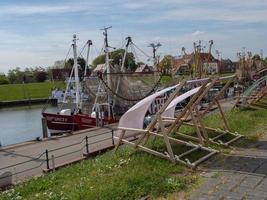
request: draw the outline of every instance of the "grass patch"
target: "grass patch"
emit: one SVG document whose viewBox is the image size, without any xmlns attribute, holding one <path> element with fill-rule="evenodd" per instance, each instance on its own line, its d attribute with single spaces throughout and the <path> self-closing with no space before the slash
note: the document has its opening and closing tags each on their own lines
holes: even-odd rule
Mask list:
<svg viewBox="0 0 267 200">
<path fill-rule="evenodd" d="M 0 200 L 8 200 L 19 196 L 25 199 L 73 199 L 136 199 L 148 195 L 153 197 L 164 196 L 171 193 L 189 188 L 198 178 L 194 175 L 183 176 L 184 168 L 183 166 L 173 164 L 168 161 L 161 159 L 143 152 L 133 150 L 126 147 L 119 149 L 117 154 L 109 152 L 94 159 L 82 161 L 81 163 L 63 168 L 55 172 L 28 182 L 23 184 L 17 185 L 15 188 L 0 194 Z"/>
<path fill-rule="evenodd" d="M 0 101 L 4 101 L 17 100 L 27 99 L 32 98 L 30 99 L 44 98 L 48 98 L 51 94 L 51 89 L 54 87 L 61 88 L 65 88 L 65 83 L 63 82 L 54 82 L 56 83 L 48 82 L 44 82 L 42 83 L 34 83 L 20 84 L 16 84 L 0 85 Z"/>
<path fill-rule="evenodd" d="M 148 195 L 154 198 L 164 197 L 171 198 L 177 194 L 190 191 L 199 184 L 201 180 L 197 174 L 188 172 L 184 166 L 174 164 L 168 161 L 138 150 L 134 150 L 128 147 L 121 147 L 115 155 L 113 152 L 108 152 L 93 159 L 83 161 L 77 164 L 66 167 L 40 178 L 33 179 L 28 182 L 20 184 L 7 191 L 0 193 L 0 200 L 21 199 L 19 198 L 30 200 L 36 199 L 40 200 L 53 199 L 112 199 L 137 199 Z M 245 135 L 249 142 L 255 141 L 259 134 L 263 134 L 267 132 L 266 122 L 267 118 L 267 109 L 254 110 L 250 109 L 237 109 L 230 112 L 226 112 L 226 116 L 230 125 L 231 129 Z M 217 128 L 224 128 L 219 115 L 215 113 L 204 118 L 205 125 Z M 148 145 L 156 150 L 164 152 L 166 149 L 160 140 L 151 138 Z M 178 154 L 185 150 L 186 147 L 179 145 L 173 145 L 174 152 Z M 185 126 L 181 129 L 189 134 L 194 134 L 194 129 Z M 203 152 L 198 152 L 200 154 L 188 155 L 188 158 L 193 160 L 201 156 Z M 216 145 L 211 147 L 222 149 L 223 147 Z"/>
</svg>

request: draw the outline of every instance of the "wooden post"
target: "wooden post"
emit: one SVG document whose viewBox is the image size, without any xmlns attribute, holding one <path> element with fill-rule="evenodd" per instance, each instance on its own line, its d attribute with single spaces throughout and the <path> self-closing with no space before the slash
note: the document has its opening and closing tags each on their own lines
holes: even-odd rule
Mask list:
<svg viewBox="0 0 267 200">
<path fill-rule="evenodd" d="M 47 124 L 46 120 L 43 116 L 42 120 L 41 118 L 42 126 L 43 138 L 48 138 Z"/>
<path fill-rule="evenodd" d="M 195 126 L 198 137 L 201 144 L 204 144 L 202 135 L 201 134 L 198 124 L 193 112 L 191 106 L 189 109 L 190 114 L 192 118 L 192 120 Z"/>
<path fill-rule="evenodd" d="M 217 106 L 218 104 L 219 111 L 224 122 L 225 129 L 228 131 L 230 130 L 229 127 L 229 126 L 225 117 L 224 113 L 220 104 L 218 100 L 216 99 L 215 99 Z"/>
<path fill-rule="evenodd" d="M 52 165 L 52 169 L 54 173 L 55 170 L 55 158 L 53 154 L 51 157 Z"/>
<path fill-rule="evenodd" d="M 236 77 L 237 76 L 234 76 L 230 78 L 224 86 L 219 92 L 213 99 L 209 104 L 207 108 L 202 112 L 201 116 L 204 116 L 212 107 L 216 102 L 216 100 L 217 100 L 222 96 L 225 91 L 230 85 Z"/>
<path fill-rule="evenodd" d="M 207 143 L 209 141 L 208 139 L 208 135 L 203 122 L 199 111 L 197 107 L 197 104 L 195 107 L 196 117 L 196 121 L 197 119 L 199 126 L 200 124 L 200 128 L 202 132 L 203 136 Z"/>
<path fill-rule="evenodd" d="M 121 135 L 120 133 L 119 138 L 116 145 L 115 144 L 114 152 L 116 152 L 121 143 L 126 131 L 127 130 L 122 130 Z"/>
<path fill-rule="evenodd" d="M 99 110 L 98 109 L 94 112 L 96 112 L 96 125 L 98 128 L 99 124 Z"/>
<path fill-rule="evenodd" d="M 164 130 L 164 124 L 163 124 L 161 116 L 159 116 L 159 119 L 160 127 L 164 137 L 164 141 L 167 148 L 167 150 L 171 160 L 173 161 L 171 162 L 175 162 L 175 160 L 172 148 L 169 140 L 167 135 L 166 134 Z"/>
</svg>

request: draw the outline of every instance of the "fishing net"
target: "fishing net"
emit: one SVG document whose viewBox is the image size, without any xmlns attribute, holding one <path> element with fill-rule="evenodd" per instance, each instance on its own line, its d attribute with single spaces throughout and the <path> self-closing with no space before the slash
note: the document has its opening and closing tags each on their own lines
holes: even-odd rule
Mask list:
<svg viewBox="0 0 267 200">
<path fill-rule="evenodd" d="M 161 78 L 161 74 L 157 72 L 127 73 L 122 73 L 113 71 L 109 74 L 104 73 L 98 76 L 89 77 L 85 79 L 85 90 L 89 95 L 92 102 L 96 101 L 96 97 L 99 103 L 103 102 L 107 102 L 108 95 L 110 95 L 112 99 L 112 102 L 115 108 L 123 108 L 127 109 L 138 101 L 146 97 L 154 92 L 161 86 L 160 82 Z"/>
</svg>

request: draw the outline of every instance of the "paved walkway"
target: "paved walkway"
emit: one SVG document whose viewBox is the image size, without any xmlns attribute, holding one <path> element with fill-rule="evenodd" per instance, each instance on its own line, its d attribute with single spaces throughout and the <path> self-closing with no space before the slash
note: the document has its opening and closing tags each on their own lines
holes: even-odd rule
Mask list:
<svg viewBox="0 0 267 200">
<path fill-rule="evenodd" d="M 102 128 L 94 128 L 92 129 L 84 130 L 69 136 L 53 138 L 42 141 L 28 142 L 12 146 L 0 148 L 0 186 L 2 181 L 1 176 L 5 173 L 13 175 L 8 179 L 14 183 L 21 181 L 33 176 L 41 175 L 44 169 L 46 169 L 46 156 L 44 152 L 49 149 L 49 160 L 53 154 L 55 158 L 55 166 L 59 165 L 63 163 L 69 162 L 83 157 L 83 153 L 86 153 L 85 143 L 85 137 L 88 136 L 89 152 L 95 152 L 112 146 L 112 134 L 110 129 Z M 4 168 L 7 166 L 15 165 L 23 162 L 27 162 L 16 166 Z M 66 146 L 70 147 L 60 149 L 60 148 Z M 51 159 L 50 162 L 50 169 L 52 165 Z M 50 151 L 57 148 L 58 150 L 54 151 Z M 27 161 L 34 159 L 33 161 L 28 162 Z M 28 170 L 30 168 L 34 169 Z M 73 146 L 73 144 L 77 144 Z M 17 173 L 22 172 L 24 173 Z"/>
<path fill-rule="evenodd" d="M 267 135 L 257 142 L 251 144 L 246 148 L 240 148 L 236 151 L 229 155 L 225 155 L 219 154 L 215 157 L 204 164 L 202 167 L 205 172 L 202 173 L 205 183 L 191 195 L 189 199 L 194 200 L 199 200 L 203 199 L 207 200 L 211 199 L 222 200 L 229 199 L 233 200 L 238 199 L 245 199 L 258 200 L 263 199 L 267 200 Z"/>
</svg>

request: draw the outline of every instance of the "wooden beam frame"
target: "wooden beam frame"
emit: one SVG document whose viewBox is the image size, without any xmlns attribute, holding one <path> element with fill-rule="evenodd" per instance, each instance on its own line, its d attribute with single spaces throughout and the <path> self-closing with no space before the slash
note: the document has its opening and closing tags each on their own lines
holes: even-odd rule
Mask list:
<svg viewBox="0 0 267 200">
<path fill-rule="evenodd" d="M 186 81 L 182 81 L 177 87 L 157 113 L 146 129 L 138 129 L 122 127 L 117 128 L 122 131 L 119 137 L 115 137 L 116 140 L 118 140 L 116 145 L 115 150 L 116 151 L 121 143 L 129 145 L 142 150 L 149 153 L 171 161 L 176 163 L 180 163 L 190 167 L 195 168 L 198 164 L 212 156 L 217 152 L 216 150 L 182 140 L 174 138 L 169 136 L 172 129 L 166 128 L 165 124 L 166 120 L 165 118 L 161 116 L 168 106 L 174 99 L 179 93 L 182 88 L 186 83 Z M 191 108 L 191 107 L 202 93 L 202 92 L 207 90 L 206 87 L 208 87 L 208 82 L 210 82 L 209 78 L 205 83 L 203 83 L 201 87 L 197 93 L 193 95 L 187 107 L 183 112 L 184 113 L 177 118 L 171 119 L 168 121 L 173 123 L 171 126 L 175 127 L 177 123 L 183 121 L 183 117 L 189 113 L 191 113 L 191 117 L 195 119 L 196 126 L 198 122 Z M 158 138 L 162 138 L 167 149 L 167 154 L 162 153 L 149 148 L 145 146 L 150 135 Z M 191 149 L 182 153 L 179 155 L 175 155 L 171 146 L 171 142 L 190 147 Z M 208 154 L 193 162 L 185 158 L 189 154 L 199 150 L 204 150 Z M 129 141 L 124 139 L 125 131 L 133 131 L 141 134 L 141 136 L 134 142 Z M 201 134 L 200 129 L 199 131 L 198 137 L 194 140 L 204 145 L 204 139 Z M 159 133 L 153 132 L 157 124 L 161 132 Z M 194 137 L 183 135 L 188 139 L 192 139 Z"/>
<path fill-rule="evenodd" d="M 216 94 L 212 101 L 210 102 L 208 106 L 203 112 L 199 112 L 197 108 L 195 108 L 197 118 L 199 122 L 197 126 L 196 123 L 192 122 L 194 123 L 181 122 L 185 125 L 189 125 L 198 129 L 200 128 L 204 137 L 206 140 L 206 142 L 211 141 L 211 142 L 227 146 L 238 139 L 242 137 L 242 135 L 235 133 L 230 132 L 230 128 L 220 103 L 219 100 L 230 85 L 234 80 L 237 77 L 233 76 L 228 79 L 228 80 L 224 86 L 219 92 L 220 93 Z M 224 129 L 219 131 L 216 129 L 209 127 L 204 126 L 201 122 L 202 118 L 207 114 L 214 105 L 216 105 L 219 110 L 219 112 L 223 121 Z M 219 142 L 216 142 L 216 140 L 222 137 L 227 134 L 231 135 L 235 137 L 231 140 L 225 143 L 219 140 Z M 212 138 L 208 138 L 208 136 L 207 131 L 211 131 L 220 132 L 221 134 L 217 136 Z M 200 101 L 203 97 L 200 96 L 198 100 Z"/>
</svg>

